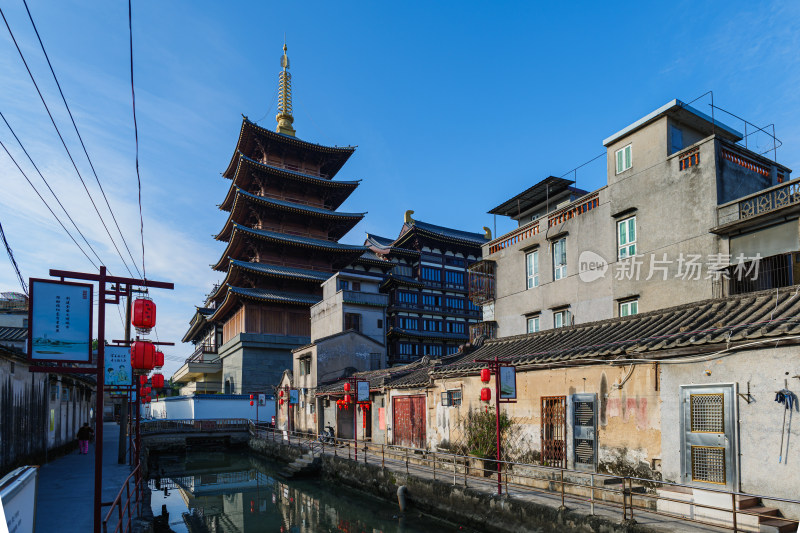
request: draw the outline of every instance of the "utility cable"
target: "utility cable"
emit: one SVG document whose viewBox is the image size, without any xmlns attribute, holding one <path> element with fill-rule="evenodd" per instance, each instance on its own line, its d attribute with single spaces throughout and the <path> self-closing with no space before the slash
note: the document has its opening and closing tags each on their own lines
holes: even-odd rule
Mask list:
<svg viewBox="0 0 800 533">
<path fill-rule="evenodd" d="M 139 166 L 139 154 L 138 127 L 136 117 L 134 78 L 133 48 L 132 31 L 132 11 L 131 0 L 128 0 L 129 33 L 130 63 L 130 73 L 132 102 L 133 118 L 135 138 L 135 161 L 138 189 L 138 200 L 140 219 L 140 229 L 142 253 L 142 261 L 143 279 L 146 280 L 145 253 L 143 229 L 142 200 L 142 190 Z"/>
<path fill-rule="evenodd" d="M 5 247 L 10 260 L 14 268 L 19 281 L 24 292 L 26 296 L 29 294 L 27 286 L 21 273 L 18 265 L 14 257 L 13 252 L 7 240 L 1 224 L 0 222 L 0 238 L 2 238 L 3 243 Z"/>
<path fill-rule="evenodd" d="M 22 52 L 10 27 L 2 8 L 0 8 L 0 13 L 18 52 L 40 98 L 61 142 L 64 147 L 71 162 L 98 216 L 121 260 L 129 274 L 133 277 L 133 274 L 127 264 L 111 234 L 81 174 L 51 113 Z"/>
<path fill-rule="evenodd" d="M 67 111 L 93 174 L 117 229 L 134 267 L 139 275 L 141 274 L 126 241 L 118 223 L 113 210 L 110 205 L 109 201 L 103 188 L 83 140 L 70 109 L 55 72 L 33 19 L 26 0 L 22 0 L 40 45 L 56 84 L 60 95 Z"/>
<path fill-rule="evenodd" d="M 49 190 L 65 214 L 81 237 L 97 259 L 100 264 L 104 264 L 95 250 L 91 245 L 85 235 L 81 231 L 60 200 L 33 160 L 25 147 L 1 111 L 0 113 L 0 117 L 9 129 L 22 150 Z"/>
<path fill-rule="evenodd" d="M 2 147 L 26 180 L 42 201 L 59 224 L 64 230 L 70 238 L 86 257 L 96 270 L 99 268 L 67 229 L 43 197 L 36 188 L 28 177 L 3 143 L 0 140 L 0 147 Z"/>
</svg>

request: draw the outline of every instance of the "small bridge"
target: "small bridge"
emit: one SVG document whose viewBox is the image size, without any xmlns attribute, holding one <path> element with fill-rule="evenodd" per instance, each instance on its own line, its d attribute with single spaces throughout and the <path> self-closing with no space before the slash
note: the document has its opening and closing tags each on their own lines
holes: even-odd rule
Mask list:
<svg viewBox="0 0 800 533">
<path fill-rule="evenodd" d="M 141 421 L 140 428 L 143 448 L 162 450 L 179 447 L 205 446 L 214 445 L 228 446 L 247 443 L 249 436 L 250 420 L 241 418 L 227 419 L 164 419 Z"/>
</svg>

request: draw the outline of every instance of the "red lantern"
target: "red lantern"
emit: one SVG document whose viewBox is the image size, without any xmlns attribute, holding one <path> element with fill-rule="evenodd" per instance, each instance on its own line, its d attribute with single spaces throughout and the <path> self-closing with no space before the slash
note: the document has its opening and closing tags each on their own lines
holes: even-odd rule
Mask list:
<svg viewBox="0 0 800 533">
<path fill-rule="evenodd" d="M 146 396 L 146 402 L 147 404 L 151 403 L 151 398 L 148 394 L 148 396 Z"/>
<path fill-rule="evenodd" d="M 134 302 L 132 317 L 132 323 L 138 332 L 143 334 L 148 332 L 155 326 L 156 320 L 156 306 L 152 299 L 145 297 L 139 297 Z"/>
<path fill-rule="evenodd" d="M 147 393 L 146 391 L 146 387 L 142 386 L 144 387 L 140 387 L 139 392 L 139 396 L 143 398 L 144 397 L 145 397 Z"/>
<path fill-rule="evenodd" d="M 480 377 L 481 381 L 484 383 L 488 383 L 490 380 L 491 374 L 490 369 L 486 368 L 482 369 L 481 368 Z"/>
<path fill-rule="evenodd" d="M 344 391 L 346 392 L 350 392 L 351 388 L 351 384 L 349 382 L 345 382 L 344 385 Z"/>
<path fill-rule="evenodd" d="M 281 390 L 279 392 L 279 397 L 282 398 L 283 398 L 284 394 L 284 392 L 285 391 Z"/>
<path fill-rule="evenodd" d="M 284 400 L 282 399 L 279 400 L 279 405 L 283 406 L 282 405 L 284 404 Z"/>
<path fill-rule="evenodd" d="M 254 395 L 252 394 L 250 394 L 249 397 L 250 400 L 253 400 L 254 399 Z"/>
<path fill-rule="evenodd" d="M 131 347 L 131 362 L 133 370 L 150 370 L 154 368 L 155 358 L 155 347 L 151 342 L 145 341 L 135 341 Z"/>
<path fill-rule="evenodd" d="M 249 400 L 251 401 L 249 402 L 251 407 L 254 405 L 254 401 L 253 400 Z"/>
<path fill-rule="evenodd" d="M 147 376 L 143 374 L 139 376 L 139 380 L 141 385 L 144 385 L 147 381 Z"/>
<path fill-rule="evenodd" d="M 491 389 L 487 387 L 485 387 L 481 389 L 480 396 L 480 400 L 482 401 L 489 402 L 491 399 Z"/>
<path fill-rule="evenodd" d="M 155 352 L 154 366 L 157 367 L 163 367 L 164 363 L 164 356 L 163 352 L 159 351 Z"/>
<path fill-rule="evenodd" d="M 347 393 L 344 397 L 344 403 L 347 404 L 351 403 L 351 396 L 348 394 Z"/>
<path fill-rule="evenodd" d="M 161 373 L 156 373 L 151 377 L 151 381 L 152 387 L 156 389 L 160 389 L 164 388 L 164 384 L 165 382 L 164 377 Z"/>
<path fill-rule="evenodd" d="M 145 389 L 147 395 L 149 396 L 151 394 L 152 390 L 150 386 L 146 386 Z"/>
</svg>

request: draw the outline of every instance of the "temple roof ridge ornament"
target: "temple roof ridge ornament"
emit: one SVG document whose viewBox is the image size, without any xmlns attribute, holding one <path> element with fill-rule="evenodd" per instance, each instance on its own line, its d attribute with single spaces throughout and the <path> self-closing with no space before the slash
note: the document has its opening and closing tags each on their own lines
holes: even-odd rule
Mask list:
<svg viewBox="0 0 800 533">
<path fill-rule="evenodd" d="M 276 116 L 276 120 L 278 124 L 276 130 L 279 133 L 291 136 L 295 136 L 296 132 L 293 127 L 291 83 L 291 75 L 288 70 L 289 68 L 289 59 L 287 53 L 287 46 L 284 42 L 283 49 L 283 54 L 280 62 L 282 70 L 279 76 L 279 89 L 278 112 Z"/>
</svg>

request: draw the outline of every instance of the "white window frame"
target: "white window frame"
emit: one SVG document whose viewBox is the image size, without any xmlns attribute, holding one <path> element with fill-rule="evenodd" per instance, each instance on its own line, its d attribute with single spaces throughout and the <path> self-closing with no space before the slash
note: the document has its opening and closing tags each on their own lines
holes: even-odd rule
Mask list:
<svg viewBox="0 0 800 533">
<path fill-rule="evenodd" d="M 638 299 L 634 299 L 630 300 L 619 302 L 619 317 L 632 316 L 638 314 Z"/>
<path fill-rule="evenodd" d="M 535 333 L 540 331 L 540 315 L 531 316 L 526 318 L 526 331 L 528 334 Z"/>
<path fill-rule="evenodd" d="M 567 274 L 566 239 L 566 237 L 563 237 L 553 242 L 553 279 L 557 280 L 565 278 Z M 563 249 L 563 252 L 557 254 L 557 248 Z M 563 255 L 563 263 L 557 263 L 557 260 L 561 261 L 562 257 L 558 257 Z"/>
<path fill-rule="evenodd" d="M 622 260 L 636 255 L 637 242 L 638 232 L 636 226 L 636 215 L 617 221 L 617 231 L 618 259 Z M 631 228 L 633 229 L 633 239 L 630 238 Z"/>
<path fill-rule="evenodd" d="M 571 315 L 569 309 L 563 309 L 553 313 L 553 320 L 554 328 L 560 328 L 565 327 L 571 325 Z"/>
<path fill-rule="evenodd" d="M 525 258 L 526 264 L 526 288 L 529 289 L 534 288 L 539 286 L 539 271 L 538 250 L 535 250 L 526 254 Z"/>
<path fill-rule="evenodd" d="M 616 174 L 619 174 L 628 170 L 632 167 L 632 144 L 628 144 L 628 145 L 620 149 L 615 152 L 615 160 Z"/>
</svg>

